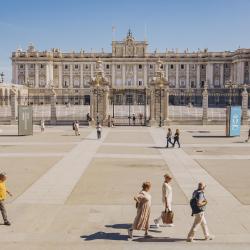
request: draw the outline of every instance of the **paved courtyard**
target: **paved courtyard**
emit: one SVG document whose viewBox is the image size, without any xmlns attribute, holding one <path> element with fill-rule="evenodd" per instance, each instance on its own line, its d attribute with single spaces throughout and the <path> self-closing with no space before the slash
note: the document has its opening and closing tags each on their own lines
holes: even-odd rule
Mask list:
<svg viewBox="0 0 250 250">
<path fill-rule="evenodd" d="M 15 249 L 21 250 L 46 249 L 116 249 L 242 249 L 250 249 L 250 143 L 244 143 L 247 136 L 247 128 L 243 126 L 241 137 L 229 138 L 223 137 L 225 131 L 223 126 L 180 126 L 182 148 L 165 148 L 165 128 L 129 127 L 104 128 L 102 140 L 96 140 L 96 132 L 94 128 L 81 128 L 81 136 L 75 137 L 70 127 L 48 127 L 42 134 L 37 126 L 33 136 L 23 137 L 16 136 L 17 130 L 16 126 L 0 126 L 0 171 L 6 172 L 9 178 L 7 183 L 9 190 L 15 195 L 7 201 L 6 207 L 11 224 L 10 228 L 0 224 L 0 250 Z M 150 228 L 151 238 L 143 238 L 143 232 L 136 232 L 132 241 L 127 239 L 127 230 L 134 218 L 136 211 L 133 197 L 140 189 L 142 181 L 149 180 L 153 183 L 151 193 L 153 199 L 151 221 L 162 211 L 161 198 L 162 175 L 167 172 L 173 176 L 173 209 L 175 213 L 175 227 Z M 200 239 L 195 243 L 187 243 L 185 239 L 193 221 L 189 204 L 190 197 L 199 180 L 207 184 L 206 192 L 208 201 L 207 218 L 210 230 L 216 237 L 214 241 L 206 242 Z M 201 229 L 196 237 L 202 239 Z"/>
</svg>

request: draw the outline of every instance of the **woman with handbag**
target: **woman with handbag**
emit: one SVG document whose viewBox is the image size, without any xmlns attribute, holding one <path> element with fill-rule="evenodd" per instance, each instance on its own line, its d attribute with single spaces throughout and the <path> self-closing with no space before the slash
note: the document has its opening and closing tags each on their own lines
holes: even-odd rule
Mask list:
<svg viewBox="0 0 250 250">
<path fill-rule="evenodd" d="M 160 216 L 154 220 L 154 222 L 157 228 L 159 228 L 159 224 L 160 220 L 162 220 L 164 224 L 168 225 L 169 226 L 174 226 L 173 221 L 172 202 L 172 188 L 170 184 L 172 178 L 169 174 L 165 174 L 164 177 L 164 182 L 162 186 L 162 201 L 164 205 L 164 210 Z"/>
<path fill-rule="evenodd" d="M 174 148 L 175 146 L 176 141 L 180 149 L 180 142 L 179 141 L 180 133 L 179 129 L 176 129 L 176 131 L 174 135 L 174 139 L 173 146 Z"/>
<path fill-rule="evenodd" d="M 148 181 L 146 182 L 144 182 L 142 186 L 142 190 L 138 195 L 134 197 L 134 199 L 136 202 L 137 214 L 135 218 L 131 228 L 128 229 L 128 234 L 129 238 L 132 238 L 133 236 L 133 230 L 145 230 L 145 236 L 148 236 L 149 223 L 149 219 L 151 210 L 151 196 L 149 193 L 151 187 L 151 183 Z"/>
</svg>

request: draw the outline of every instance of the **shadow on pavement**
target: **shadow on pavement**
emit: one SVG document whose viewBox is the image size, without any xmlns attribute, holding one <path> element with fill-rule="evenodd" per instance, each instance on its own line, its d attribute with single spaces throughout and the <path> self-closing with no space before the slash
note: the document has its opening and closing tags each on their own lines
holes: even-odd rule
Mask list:
<svg viewBox="0 0 250 250">
<path fill-rule="evenodd" d="M 0 134 L 0 137 L 20 137 L 22 135 L 15 135 L 11 134 L 11 135 L 4 134 Z"/>
<path fill-rule="evenodd" d="M 79 237 L 85 240 L 85 241 L 100 240 L 111 240 L 124 241 L 128 241 L 128 235 L 122 235 L 119 233 L 108 233 L 102 232 L 98 232 L 90 235 L 83 235 Z"/>
<path fill-rule="evenodd" d="M 106 225 L 105 227 L 109 228 L 120 229 L 128 229 L 133 225 L 131 224 L 115 224 L 111 225 Z"/>
<path fill-rule="evenodd" d="M 143 237 L 139 238 L 132 241 L 139 242 L 185 242 L 186 240 L 187 239 L 178 238 L 162 237 Z"/>
</svg>

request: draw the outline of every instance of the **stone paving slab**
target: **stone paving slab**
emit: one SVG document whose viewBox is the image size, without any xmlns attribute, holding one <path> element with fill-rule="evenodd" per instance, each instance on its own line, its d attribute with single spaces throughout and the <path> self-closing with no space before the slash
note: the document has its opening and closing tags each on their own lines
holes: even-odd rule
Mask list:
<svg viewBox="0 0 250 250">
<path fill-rule="evenodd" d="M 36 157 L 38 158 L 34 159 L 29 157 L 14 157 L 4 158 L 0 157 L 0 171 L 6 172 L 8 176 L 8 181 L 7 185 L 9 189 L 13 194 L 14 197 L 12 199 L 8 198 L 7 202 L 10 202 L 21 194 L 41 177 L 45 173 L 59 161 L 62 157 L 51 157 L 47 156 L 43 158 Z"/>
<path fill-rule="evenodd" d="M 97 152 L 99 155 L 99 153 L 110 154 L 133 154 L 150 155 L 159 155 L 159 151 L 157 149 L 150 147 L 143 147 L 145 146 L 137 147 L 133 147 L 130 143 L 130 146 L 128 147 L 120 147 L 115 145 L 113 146 L 107 145 L 101 146 Z"/>
<path fill-rule="evenodd" d="M 250 191 L 249 193 L 250 187 L 250 160 L 240 160 L 240 162 L 237 160 L 232 159 L 228 160 L 197 160 L 200 165 L 212 176 L 222 185 L 234 195 L 242 204 L 246 205 L 250 205 Z M 225 174 L 229 172 L 231 174 Z"/>
<path fill-rule="evenodd" d="M 28 190 L 15 200 L 15 203 L 34 203 L 57 204 L 63 204 L 74 187 L 75 184 L 88 166 L 88 165 L 99 146 L 102 140 L 106 137 L 106 133 L 103 134 L 103 139 L 101 140 L 96 140 L 96 133 L 94 130 L 86 139 L 80 143 L 75 147 L 60 161 L 35 183 Z"/>
<path fill-rule="evenodd" d="M 166 173 L 171 173 L 164 161 L 160 159 L 128 159 L 120 158 L 116 159 L 112 158 L 100 158 L 92 160 L 91 164 L 79 181 L 68 200 L 66 204 L 121 204 L 125 205 L 133 203 L 133 197 L 141 188 L 141 184 L 146 180 L 152 181 L 152 186 L 153 204 L 161 204 L 161 187 L 163 179 L 163 175 Z M 175 181 L 173 183 L 175 196 L 174 201 L 175 204 L 187 204 L 187 199 Z"/>
</svg>

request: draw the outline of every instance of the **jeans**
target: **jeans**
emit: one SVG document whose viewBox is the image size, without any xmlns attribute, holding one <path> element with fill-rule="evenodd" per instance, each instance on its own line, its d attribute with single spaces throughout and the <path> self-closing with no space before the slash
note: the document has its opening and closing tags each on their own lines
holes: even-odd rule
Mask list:
<svg viewBox="0 0 250 250">
<path fill-rule="evenodd" d="M 177 143 L 180 148 L 179 138 L 174 138 L 173 146 L 174 148 L 176 141 Z"/>
<path fill-rule="evenodd" d="M 169 147 L 169 143 L 173 145 L 172 140 L 171 142 L 171 137 L 167 137 L 167 146 L 165 147 Z"/>
</svg>

